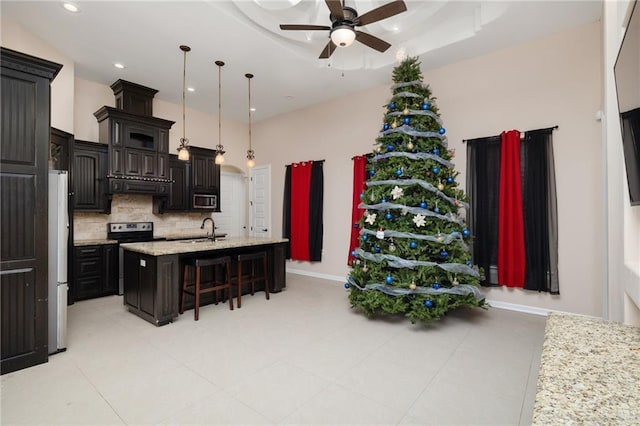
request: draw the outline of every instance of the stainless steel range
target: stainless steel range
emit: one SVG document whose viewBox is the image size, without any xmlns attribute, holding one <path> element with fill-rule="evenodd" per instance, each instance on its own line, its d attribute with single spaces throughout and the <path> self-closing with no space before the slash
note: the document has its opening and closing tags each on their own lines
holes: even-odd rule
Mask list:
<svg viewBox="0 0 640 426">
<path fill-rule="evenodd" d="M 107 238 L 118 241 L 118 243 L 124 243 L 147 242 L 160 240 L 164 240 L 164 238 L 156 238 L 153 234 L 153 222 L 126 222 L 122 223 L 107 223 Z M 119 248 L 119 289 L 118 294 L 123 296 L 123 280 L 124 274 L 123 249 Z"/>
</svg>

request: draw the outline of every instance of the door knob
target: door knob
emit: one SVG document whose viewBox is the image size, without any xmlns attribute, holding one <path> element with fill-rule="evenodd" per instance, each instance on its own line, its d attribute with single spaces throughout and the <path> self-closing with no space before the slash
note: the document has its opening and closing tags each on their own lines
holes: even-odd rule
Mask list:
<svg viewBox="0 0 640 426">
<path fill-rule="evenodd" d="M 265 228 L 266 229 L 262 229 L 263 232 L 267 232 L 269 230 Z"/>
</svg>

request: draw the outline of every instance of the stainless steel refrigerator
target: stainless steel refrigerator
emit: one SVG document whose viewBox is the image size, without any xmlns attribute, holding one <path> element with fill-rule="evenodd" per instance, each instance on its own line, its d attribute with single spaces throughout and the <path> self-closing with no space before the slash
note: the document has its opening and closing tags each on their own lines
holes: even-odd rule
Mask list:
<svg viewBox="0 0 640 426">
<path fill-rule="evenodd" d="M 67 295 L 68 291 L 67 266 L 69 228 L 68 207 L 68 175 L 67 171 L 49 170 L 49 212 L 48 216 L 49 230 L 49 278 L 48 301 L 48 344 L 49 354 L 64 351 L 66 347 L 67 317 Z"/>
</svg>

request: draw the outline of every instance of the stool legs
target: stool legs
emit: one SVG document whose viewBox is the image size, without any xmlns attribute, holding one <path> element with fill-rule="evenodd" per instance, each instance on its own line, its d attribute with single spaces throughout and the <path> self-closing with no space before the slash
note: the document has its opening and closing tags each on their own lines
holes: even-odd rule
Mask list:
<svg viewBox="0 0 640 426">
<path fill-rule="evenodd" d="M 207 293 L 214 292 L 215 301 L 216 305 L 218 301 L 218 290 L 225 290 L 229 292 L 229 304 L 230 310 L 233 310 L 233 300 L 231 292 L 231 282 L 230 273 L 231 265 L 229 257 L 214 259 L 201 259 L 187 260 L 183 267 L 183 281 L 180 304 L 180 314 L 183 314 L 185 309 L 185 295 L 188 294 L 194 296 L 194 320 L 198 322 L 199 318 L 200 298 L 202 293 Z M 201 267 L 214 267 L 212 281 L 201 282 L 202 274 Z M 195 268 L 193 291 L 189 289 L 189 279 L 188 268 L 190 266 Z M 223 281 L 220 281 L 217 272 L 218 267 L 223 267 L 222 276 Z M 201 285 L 205 285 L 204 289 Z"/>
<path fill-rule="evenodd" d="M 248 279 L 246 281 L 251 284 L 250 294 L 253 296 L 255 293 L 255 281 L 263 281 L 265 294 L 267 301 L 270 297 L 269 292 L 269 282 L 267 264 L 267 258 L 266 254 L 261 255 L 257 254 L 249 254 L 247 255 L 238 255 L 237 270 L 237 291 L 238 303 L 237 301 L 238 308 L 241 308 L 241 304 L 243 284 L 243 277 Z M 250 271 L 249 275 L 245 275 L 243 269 L 243 262 L 250 262 Z M 262 274 L 257 277 L 257 273 L 258 260 L 262 260 Z"/>
</svg>

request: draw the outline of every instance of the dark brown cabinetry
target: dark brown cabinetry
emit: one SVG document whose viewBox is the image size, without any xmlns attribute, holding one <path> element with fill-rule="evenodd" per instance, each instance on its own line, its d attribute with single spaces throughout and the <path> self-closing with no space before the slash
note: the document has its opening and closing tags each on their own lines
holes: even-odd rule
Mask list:
<svg viewBox="0 0 640 426">
<path fill-rule="evenodd" d="M 168 188 L 168 197 L 155 197 L 154 202 L 154 213 L 159 214 L 167 212 L 185 212 L 190 210 L 189 201 L 189 180 L 188 176 L 190 163 L 178 159 L 177 155 L 169 154 L 168 169 L 169 178 L 171 181 Z"/>
<path fill-rule="evenodd" d="M 107 145 L 84 141 L 76 140 L 74 146 L 73 158 L 72 179 L 73 205 L 75 211 L 110 213 L 110 202 L 107 192 Z"/>
<path fill-rule="evenodd" d="M 94 113 L 99 123 L 99 141 L 108 145 L 108 176 L 109 180 L 108 189 L 110 193 L 136 193 L 166 196 L 169 191 L 168 149 L 169 143 L 168 137 L 170 128 L 175 122 L 158 118 L 134 114 L 114 108 L 105 106 Z"/>
<path fill-rule="evenodd" d="M 0 347 L 1 353 L 0 370 L 2 374 L 46 362 L 48 358 L 48 163 L 50 148 L 50 83 L 62 67 L 58 64 L 8 49 L 1 48 L 0 127 L 1 144 L 0 153 L 0 232 L 2 236 L 0 250 L 0 302 L 1 320 Z"/>
<path fill-rule="evenodd" d="M 75 261 L 74 276 L 75 278 L 70 290 L 74 293 L 76 300 L 81 300 L 117 294 L 118 288 L 118 248 L 117 244 L 110 244 L 106 245 L 101 245 L 83 246 L 75 247 L 74 254 Z"/>
<path fill-rule="evenodd" d="M 215 151 L 197 147 L 192 147 L 190 151 L 191 171 L 191 190 L 192 194 L 210 194 L 217 195 L 219 200 L 220 187 L 220 166 L 215 163 Z"/>
</svg>

